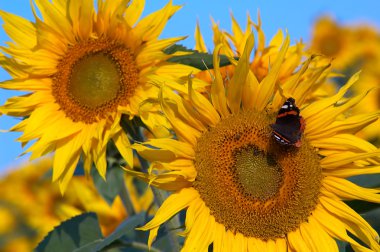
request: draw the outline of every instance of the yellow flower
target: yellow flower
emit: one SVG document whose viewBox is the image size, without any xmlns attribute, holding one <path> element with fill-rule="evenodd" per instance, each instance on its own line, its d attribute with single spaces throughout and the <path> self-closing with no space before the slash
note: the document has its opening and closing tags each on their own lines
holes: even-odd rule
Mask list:
<svg viewBox="0 0 380 252">
<path fill-rule="evenodd" d="M 245 42 L 253 28 L 256 32 L 257 38 L 257 44 L 253 59 L 250 62 L 250 69 L 255 74 L 256 78 L 260 81 L 267 75 L 268 71 L 273 65 L 276 59 L 279 49 L 284 38 L 283 32 L 280 29 L 271 40 L 267 46 L 266 43 L 266 37 L 262 29 L 260 16 L 258 16 L 258 23 L 255 24 L 248 15 L 247 22 L 245 30 L 241 28 L 232 14 L 231 13 L 232 27 L 232 34 L 220 29 L 218 25 L 215 21 L 212 21 L 213 39 L 215 45 L 223 43 L 225 47 L 221 48 L 221 54 L 225 54 L 229 57 L 240 57 L 242 54 L 245 46 Z M 304 46 L 300 41 L 290 47 L 285 56 L 279 75 L 279 82 L 282 83 L 292 76 L 297 68 L 300 64 L 303 56 L 306 54 L 303 50 Z M 197 24 L 195 34 L 195 49 L 201 52 L 207 52 L 207 48 L 200 30 L 199 24 Z M 221 68 L 222 76 L 223 78 L 227 77 L 231 78 L 234 73 L 234 67 L 228 66 Z M 207 71 L 196 75 L 203 79 L 207 79 L 210 75 Z"/>
<path fill-rule="evenodd" d="M 323 17 L 318 19 L 314 26 L 312 33 L 311 44 L 309 49 L 311 53 L 317 53 L 322 54 L 333 59 L 332 64 L 335 69 L 341 72 L 346 68 L 351 66 L 352 67 L 359 63 L 362 60 L 366 61 L 374 57 L 378 46 L 376 30 L 367 26 L 345 26 L 341 25 L 329 17 Z"/>
<path fill-rule="evenodd" d="M 268 73 L 260 82 L 249 69 L 249 56 L 253 47 L 254 37 L 250 35 L 231 79 L 225 89 L 218 64 L 218 55 L 221 45 L 216 46 L 214 53 L 215 74 L 209 99 L 193 90 L 189 81 L 189 93 L 175 94 L 166 87 L 162 87 L 160 102 L 166 116 L 173 126 L 178 139 L 154 139 L 133 146 L 140 154 L 151 162 L 150 174 L 126 169 L 128 173 L 136 176 L 159 188 L 173 192 L 161 206 L 151 221 L 139 229 L 150 230 L 148 245 L 152 244 L 161 225 L 182 210 L 186 209 L 185 230 L 180 234 L 186 237 L 183 251 L 206 251 L 212 242 L 215 251 L 339 251 L 335 239 L 349 242 L 356 251 L 366 251 L 365 246 L 375 251 L 380 251 L 378 234 L 362 217 L 342 201 L 356 199 L 380 203 L 379 189 L 362 188 L 347 180 L 347 177 L 363 174 L 379 173 L 379 150 L 369 143 L 353 135 L 358 129 L 377 119 L 378 113 L 345 117 L 344 113 L 358 103 L 365 96 L 366 92 L 350 99 L 343 98 L 345 94 L 358 78 L 357 73 L 335 95 L 308 104 L 308 97 L 324 80 L 326 67 L 312 67 L 312 62 L 318 61 L 320 57 L 312 57 L 299 67 L 296 75 L 283 84 L 281 90 L 276 87 L 281 67 L 289 45 L 289 37 L 285 39 L 276 59 Z M 306 124 L 300 147 L 283 145 L 275 140 L 270 125 L 274 123 L 279 110 L 288 97 L 293 97 Z M 359 244 L 352 236 L 358 237 L 366 246 Z"/>
<path fill-rule="evenodd" d="M 94 212 L 98 215 L 99 222 L 103 235 L 106 236 L 113 232 L 118 225 L 128 217 L 122 202 L 118 195 L 111 206 L 100 196 L 97 190 L 92 182 L 83 176 L 74 176 L 64 196 L 61 195 L 59 188 L 56 184 L 52 184 L 49 176 L 46 175 L 52 166 L 52 158 L 42 158 L 30 163 L 22 165 L 5 176 L 0 179 L 0 216 L 2 220 L 0 224 L 0 236 L 4 238 L 5 244 L 0 250 L 21 252 L 26 251 L 31 251 L 45 235 L 62 222 L 84 212 Z M 136 212 L 146 211 L 153 201 L 153 194 L 151 190 L 146 190 L 141 196 L 132 183 L 133 177 L 127 177 L 126 184 L 134 208 Z"/>
<path fill-rule="evenodd" d="M 380 72 L 376 69 L 370 69 L 376 66 L 380 67 L 380 56 L 377 61 L 369 64 L 363 67 L 361 77 L 357 84 L 353 89 L 353 93 L 354 95 L 359 93 L 363 90 L 370 89 L 372 90 L 363 100 L 360 105 L 353 109 L 352 113 L 370 113 L 376 111 L 380 109 L 380 93 L 379 89 L 380 85 Z M 380 125 L 380 121 L 378 119 L 376 122 L 361 130 L 358 135 L 372 142 L 379 144 L 380 142 L 380 133 L 379 129 Z M 380 44 L 379 49 L 380 51 Z"/>
<path fill-rule="evenodd" d="M 106 172 L 106 149 L 108 141 L 112 139 L 127 163 L 131 166 L 133 157 L 128 137 L 119 125 L 121 114 L 127 114 L 131 118 L 139 113 L 140 104 L 147 99 L 157 97 L 159 89 L 153 83 L 162 82 L 174 83 L 172 80 L 196 70 L 191 67 L 166 62 L 171 56 L 162 51 L 184 37 L 158 39 L 168 20 L 180 7 L 173 5 L 171 1 L 162 9 L 143 18 L 137 22 L 144 8 L 144 1 L 112 0 L 99 0 L 95 9 L 93 0 L 83 0 L 75 1 L 61 0 L 52 2 L 48 0 L 35 0 L 38 10 L 31 4 L 36 21 L 32 22 L 0 10 L 0 14 L 4 22 L 4 29 L 13 41 L 3 48 L 4 54 L 0 58 L 0 65 L 9 72 L 13 79 L 1 83 L 0 88 L 27 91 L 28 94 L 10 98 L 0 109 L 6 115 L 25 117 L 22 121 L 10 130 L 23 132 L 22 136 L 18 139 L 24 146 L 32 140 L 34 144 L 25 151 L 31 153 L 31 160 L 54 151 L 54 162 L 53 181 L 58 181 L 63 192 L 74 172 L 80 156 L 84 159 L 87 174 L 93 162 L 103 178 Z M 152 129 L 158 125 L 153 122 L 156 113 L 145 120 Z M 182 89 L 181 84 L 173 88 Z M 38 17 L 37 12 L 41 13 L 42 19 Z"/>
<path fill-rule="evenodd" d="M 376 28 L 369 25 L 362 24 L 354 26 L 342 25 L 328 17 L 322 17 L 316 23 L 313 32 L 310 49 L 310 53 L 321 53 L 329 57 L 333 58 L 332 63 L 333 70 L 345 76 L 349 76 L 357 70 L 362 69 L 361 77 L 357 84 L 352 88 L 353 94 L 358 94 L 363 90 L 374 89 L 362 102 L 363 106 L 357 106 L 353 111 L 363 113 L 375 111 L 380 108 L 379 101 L 379 95 L 378 88 L 380 84 L 380 74 L 379 70 L 380 64 L 380 52 L 379 33 Z M 360 131 L 360 135 L 368 140 L 379 142 L 380 137 L 379 132 L 380 123 L 379 121 Z M 341 84 L 342 77 L 335 79 L 337 87 Z"/>
</svg>

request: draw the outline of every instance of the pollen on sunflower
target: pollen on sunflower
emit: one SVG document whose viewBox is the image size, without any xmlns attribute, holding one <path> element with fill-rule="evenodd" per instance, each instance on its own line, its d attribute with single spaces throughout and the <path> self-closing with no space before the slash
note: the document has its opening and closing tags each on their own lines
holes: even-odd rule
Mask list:
<svg viewBox="0 0 380 252">
<path fill-rule="evenodd" d="M 122 114 L 127 114 L 129 118 L 143 114 L 142 121 L 154 132 L 164 120 L 159 118 L 163 116 L 156 112 L 158 105 L 141 109 L 144 100 L 158 97 L 159 88 L 151 83 L 163 82 L 170 83 L 172 88 L 183 89 L 183 85 L 177 83 L 181 77 L 198 70 L 188 66 L 166 62 L 171 56 L 162 51 L 184 37 L 162 39 L 158 38 L 170 17 L 181 7 L 173 5 L 171 1 L 161 9 L 140 19 L 144 6 L 140 1 L 125 1 L 99 0 L 95 9 L 93 0 L 59 1 L 39 0 L 32 4 L 32 9 L 37 21 L 33 22 L 0 10 L 0 15 L 4 22 L 4 29 L 12 40 L 8 47 L 2 47 L 1 66 L 10 73 L 13 79 L 0 83 L 1 88 L 13 90 L 27 91 L 28 94 L 10 98 L 0 109 L 1 113 L 13 116 L 22 117 L 22 121 L 9 130 L 23 132 L 19 140 L 24 146 L 32 140 L 33 144 L 24 152 L 30 152 L 33 159 L 54 151 L 53 172 L 53 181 L 59 181 L 63 192 L 73 175 L 80 156 L 83 160 L 85 169 L 88 174 L 94 162 L 102 177 L 106 177 L 106 153 L 107 143 L 112 140 L 128 164 L 132 165 L 133 154 L 127 133 L 123 131 L 119 123 Z"/>
<path fill-rule="evenodd" d="M 335 95 L 310 102 L 313 93 L 329 74 L 329 65 L 322 65 L 320 57 L 313 56 L 298 67 L 290 78 L 279 86 L 278 80 L 284 58 L 289 47 L 290 39 L 286 36 L 269 71 L 260 81 L 249 68 L 249 57 L 253 48 L 254 40 L 251 33 L 247 39 L 241 56 L 234 69 L 232 78 L 226 84 L 220 71 L 218 55 L 223 45 L 216 45 L 214 52 L 214 75 L 210 98 L 193 90 L 191 79 L 189 79 L 189 93 L 175 93 L 166 87 L 161 88 L 160 103 L 177 136 L 175 139 L 158 139 L 132 145 L 134 149 L 152 162 L 152 172 L 148 174 L 127 169 L 127 172 L 140 178 L 159 188 L 173 192 L 162 205 L 152 220 L 139 229 L 151 231 L 148 243 L 149 247 L 156 238 L 158 227 L 179 211 L 186 209 L 186 228 L 182 233 L 186 238 L 182 251 L 206 251 L 212 243 L 214 251 L 338 251 L 336 240 L 348 241 L 355 250 L 362 251 L 369 249 L 376 251 L 380 250 L 378 234 L 362 217 L 342 201 L 348 199 L 357 199 L 380 203 L 380 190 L 363 188 L 348 181 L 347 177 L 362 174 L 378 173 L 379 152 L 376 147 L 354 135 L 358 129 L 364 127 L 377 119 L 378 113 L 346 117 L 344 113 L 357 105 L 367 92 L 347 100 L 343 96 L 358 79 L 358 74 L 354 75 Z M 287 140 L 294 132 L 302 144 L 285 144 L 275 139 L 273 125 L 278 117 L 285 121 L 280 125 L 287 134 L 280 136 Z M 294 98 L 300 113 L 293 113 L 285 102 L 290 97 Z M 307 126 L 300 131 L 300 124 L 301 116 Z M 288 113 L 279 113 L 282 109 L 289 109 Z M 364 242 L 359 243 L 352 236 Z"/>
</svg>

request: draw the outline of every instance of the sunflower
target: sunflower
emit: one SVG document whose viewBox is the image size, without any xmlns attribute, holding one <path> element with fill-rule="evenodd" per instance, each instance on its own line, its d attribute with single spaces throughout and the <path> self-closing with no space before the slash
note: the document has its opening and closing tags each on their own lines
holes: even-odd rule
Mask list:
<svg viewBox="0 0 380 252">
<path fill-rule="evenodd" d="M 206 251 L 212 243 L 214 251 L 339 251 L 335 239 L 350 243 L 356 251 L 380 250 L 378 234 L 364 219 L 342 201 L 355 199 L 380 203 L 379 190 L 363 188 L 345 179 L 353 175 L 379 173 L 379 149 L 352 134 L 377 119 L 379 112 L 345 117 L 344 113 L 359 102 L 367 92 L 350 99 L 343 98 L 345 94 L 358 78 L 356 73 L 335 95 L 308 104 L 307 99 L 314 87 L 324 80 L 322 73 L 328 71 L 327 67 L 313 68 L 311 63 L 320 59 L 314 55 L 300 66 L 296 76 L 279 87 L 277 83 L 281 66 L 289 46 L 289 36 L 285 38 L 277 58 L 267 75 L 259 82 L 256 77 L 249 69 L 249 56 L 253 47 L 253 36 L 249 35 L 243 53 L 235 69 L 235 73 L 225 90 L 219 67 L 218 55 L 222 45 L 217 45 L 214 52 L 215 77 L 211 87 L 210 100 L 194 91 L 189 79 L 189 93 L 174 93 L 163 85 L 159 101 L 166 116 L 171 123 L 177 139 L 154 139 L 132 146 L 140 154 L 151 162 L 150 173 L 143 173 L 126 168 L 127 172 L 140 178 L 159 188 L 173 192 L 161 206 L 151 221 L 138 229 L 150 231 L 148 246 L 152 244 L 160 226 L 182 210 L 186 209 L 185 230 L 179 234 L 186 236 L 183 251 Z M 295 106 L 299 107 L 298 123 L 303 119 L 306 125 L 303 134 L 297 134 L 300 144 L 283 145 L 275 139 L 271 126 L 276 123 L 278 112 L 287 99 L 295 101 Z M 295 120 L 290 129 L 300 129 Z M 362 241 L 365 245 L 360 244 L 353 236 Z"/>
<path fill-rule="evenodd" d="M 368 26 L 344 26 L 335 21 L 333 18 L 326 16 L 320 18 L 316 21 L 312 30 L 311 40 L 309 49 L 311 53 L 318 53 L 334 59 L 332 62 L 334 68 L 339 71 L 342 71 L 346 68 L 358 64 L 361 59 L 365 61 L 373 57 L 377 52 L 376 48 L 378 43 L 376 37 L 377 37 L 375 29 Z"/>
<path fill-rule="evenodd" d="M 157 97 L 159 88 L 153 83 L 165 81 L 172 84 L 173 80 L 197 70 L 191 67 L 166 62 L 171 56 L 162 51 L 185 37 L 158 39 L 168 20 L 181 7 L 173 5 L 171 1 L 162 9 L 147 16 L 138 21 L 144 7 L 144 1 L 110 0 L 99 0 L 95 9 L 93 1 L 87 0 L 74 1 L 62 0 L 52 2 L 48 0 L 36 0 L 32 7 L 36 21 L 32 22 L 1 10 L 0 14 L 4 21 L 4 29 L 13 41 L 6 47 L 2 47 L 4 54 L 0 58 L 0 65 L 11 74 L 12 79 L 1 83 L 0 88 L 24 91 L 28 94 L 10 98 L 0 109 L 4 113 L 11 116 L 23 117 L 22 121 L 9 130 L 23 133 L 19 140 L 24 146 L 32 140 L 33 144 L 25 151 L 31 153 L 31 160 L 55 151 L 54 162 L 53 181 L 58 181 L 63 192 L 72 176 L 81 155 L 84 160 L 87 174 L 93 162 L 103 178 L 106 175 L 106 147 L 109 140 L 113 141 L 128 164 L 132 164 L 133 158 L 129 140 L 119 124 L 122 113 L 132 117 L 139 114 L 139 109 L 144 100 Z M 157 125 L 154 120 L 158 113 L 154 113 L 144 121 L 148 127 L 154 129 Z M 182 89 L 181 84 L 174 88 Z M 41 13 L 41 19 L 36 13 Z"/>
<path fill-rule="evenodd" d="M 334 79 L 335 85 L 338 86 L 344 82 L 344 77 L 348 76 L 359 69 L 362 69 L 361 77 L 357 84 L 352 89 L 352 94 L 358 94 L 363 90 L 373 88 L 377 91 L 380 84 L 380 74 L 378 70 L 380 63 L 380 48 L 379 39 L 380 35 L 376 28 L 368 24 L 362 24 L 354 26 L 343 25 L 331 18 L 327 17 L 322 17 L 314 24 L 313 33 L 309 50 L 313 53 L 322 53 L 329 57 L 333 58 L 332 63 L 333 70 L 338 73 L 343 74 L 343 79 L 342 77 Z M 375 111 L 380 108 L 379 99 L 379 92 L 375 91 L 366 96 L 362 103 L 365 106 L 357 106 L 353 111 L 363 113 L 370 111 Z M 379 142 L 380 137 L 379 132 L 380 123 L 379 121 L 360 131 L 360 135 L 368 140 Z"/>
<path fill-rule="evenodd" d="M 52 184 L 49 177 L 47 175 L 52 166 L 52 160 L 49 156 L 15 167 L 5 176 L 0 179 L 0 216 L 2 221 L 0 223 L 0 251 L 32 251 L 41 239 L 47 235 L 51 230 L 62 222 L 75 216 L 87 212 L 95 212 L 99 220 L 100 227 L 104 236 L 107 236 L 115 230 L 117 226 L 126 219 L 128 215 L 120 197 L 116 196 L 111 206 L 100 196 L 94 184 L 83 176 L 74 176 L 69 187 L 67 189 L 64 196 L 61 195 L 59 188 L 56 184 Z M 143 193 L 139 193 L 133 183 L 137 179 L 130 176 L 125 178 L 125 183 L 129 193 L 134 208 L 137 213 L 147 210 L 153 201 L 153 195 L 152 191 L 148 189 Z"/>
<path fill-rule="evenodd" d="M 218 24 L 212 19 L 213 40 L 214 44 L 224 44 L 225 46 L 221 49 L 221 53 L 226 55 L 231 58 L 234 57 L 240 57 L 242 54 L 245 46 L 245 42 L 254 28 L 257 39 L 257 44 L 253 59 L 250 60 L 250 69 L 260 81 L 267 75 L 268 71 L 273 65 L 284 37 L 282 30 L 279 30 L 270 40 L 268 45 L 266 45 L 266 36 L 262 28 L 262 23 L 259 14 L 257 24 L 253 22 L 249 15 L 248 15 L 245 29 L 242 28 L 231 12 L 232 33 L 228 32 L 220 28 Z M 279 76 L 280 83 L 283 83 L 287 79 L 293 75 L 297 67 L 301 62 L 302 59 L 306 54 L 304 50 L 305 45 L 301 42 L 297 42 L 296 44 L 291 46 L 287 52 L 283 62 Z M 207 52 L 207 47 L 201 32 L 199 24 L 197 24 L 194 36 L 195 38 L 195 50 L 202 52 Z M 222 77 L 231 77 L 234 73 L 234 67 L 228 66 L 222 68 Z M 206 71 L 202 77 L 204 78 L 210 75 Z"/>
</svg>

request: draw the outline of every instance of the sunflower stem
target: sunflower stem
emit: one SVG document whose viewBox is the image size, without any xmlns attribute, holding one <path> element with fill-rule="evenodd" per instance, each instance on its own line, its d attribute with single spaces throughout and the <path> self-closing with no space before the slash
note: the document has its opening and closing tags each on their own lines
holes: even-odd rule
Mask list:
<svg viewBox="0 0 380 252">
<path fill-rule="evenodd" d="M 180 225 L 179 219 L 178 215 L 175 215 L 169 220 L 164 224 L 165 229 L 166 229 L 171 249 L 173 249 L 170 251 L 176 251 L 174 252 L 180 251 L 180 246 L 176 232 L 176 230 Z M 151 186 L 154 195 L 155 201 L 155 203 L 159 206 L 161 206 L 168 196 L 167 192 Z"/>
<path fill-rule="evenodd" d="M 125 209 L 126 209 L 127 215 L 128 217 L 136 214 L 136 212 L 134 208 L 133 204 L 131 200 L 130 194 L 126 185 L 124 181 L 123 184 L 123 185 L 120 190 L 119 195 L 121 199 Z"/>
</svg>

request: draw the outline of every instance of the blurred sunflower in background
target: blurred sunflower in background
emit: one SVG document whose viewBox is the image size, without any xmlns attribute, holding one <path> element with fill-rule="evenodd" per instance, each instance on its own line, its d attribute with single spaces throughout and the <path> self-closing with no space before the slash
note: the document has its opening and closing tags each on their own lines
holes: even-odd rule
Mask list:
<svg viewBox="0 0 380 252">
<path fill-rule="evenodd" d="M 322 54 L 332 59 L 331 63 L 333 71 L 340 75 L 340 77 L 334 78 L 333 82 L 337 88 L 343 85 L 350 76 L 357 71 L 361 70 L 361 76 L 357 83 L 351 90 L 353 95 L 358 94 L 364 90 L 375 89 L 363 99 L 360 106 L 353 108 L 353 113 L 364 113 L 377 111 L 380 107 L 379 99 L 380 95 L 379 91 L 380 83 L 380 33 L 375 27 L 368 24 L 345 25 L 341 24 L 330 17 L 325 16 L 318 19 L 312 29 L 312 38 L 308 49 L 311 54 Z M 359 134 L 368 140 L 375 143 L 380 143 L 380 122 L 378 121 L 363 129 Z"/>
<path fill-rule="evenodd" d="M 47 235 L 51 230 L 62 222 L 75 216 L 85 212 L 94 212 L 97 214 L 102 232 L 106 236 L 113 232 L 118 225 L 128 217 L 122 202 L 118 195 L 110 206 L 100 195 L 95 187 L 94 183 L 82 176 L 74 176 L 63 198 L 57 185 L 51 183 L 51 178 L 48 174 L 52 166 L 52 159 L 46 157 L 27 164 L 21 165 L 0 179 L 0 216 L 2 221 L 0 223 L 0 251 L 19 252 L 28 252 L 33 250 L 41 239 Z M 141 196 L 133 184 L 133 177 L 128 177 L 125 182 L 128 189 L 133 206 L 136 212 L 146 211 L 153 202 L 153 196 L 152 191 L 148 189 Z"/>
<path fill-rule="evenodd" d="M 289 37 L 285 38 L 274 62 L 266 76 L 259 80 L 250 68 L 250 57 L 254 44 L 253 36 L 249 35 L 240 58 L 233 70 L 235 74 L 225 84 L 219 66 L 219 53 L 228 46 L 221 44 L 217 45 L 214 52 L 214 75 L 209 99 L 193 90 L 191 80 L 188 85 L 189 93 L 174 93 L 166 86 L 162 86 L 159 101 L 176 134 L 177 139 L 154 139 L 132 146 L 138 153 L 151 162 L 149 174 L 126 168 L 127 173 L 137 176 L 154 186 L 173 192 L 159 209 L 152 220 L 139 229 L 150 230 L 148 245 L 152 245 L 160 226 L 182 210 L 186 210 L 185 230 L 180 234 L 186 237 L 182 251 L 206 251 L 211 243 L 215 251 L 338 251 L 336 240 L 348 242 L 357 251 L 380 251 L 378 234 L 364 219 L 343 201 L 357 199 L 376 203 L 380 202 L 379 190 L 361 187 L 346 179 L 355 175 L 379 173 L 379 149 L 353 134 L 377 119 L 378 112 L 345 117 L 346 112 L 357 105 L 367 94 L 368 90 L 347 100 L 343 97 L 358 80 L 357 73 L 335 94 L 311 103 L 307 99 L 327 76 L 328 66 L 316 67 L 323 58 L 314 56 L 299 65 L 295 74 L 280 86 L 278 85 L 281 68 L 289 47 Z M 271 126 L 285 116 L 284 127 L 283 142 L 275 140 Z M 294 98 L 295 103 L 290 111 L 289 104 L 283 102 L 290 97 Z M 297 142 L 282 143 L 288 140 L 285 136 L 299 138 Z M 286 120 L 294 120 L 289 125 Z M 278 116 L 280 109 L 285 110 Z"/>
<path fill-rule="evenodd" d="M 23 146 L 32 141 L 32 145 L 24 152 L 31 152 L 31 160 L 54 151 L 53 172 L 53 181 L 58 181 L 63 192 L 74 172 L 80 156 L 84 161 L 87 174 L 93 162 L 103 178 L 105 176 L 107 143 L 112 140 L 128 164 L 132 165 L 133 156 L 128 137 L 119 124 L 122 113 L 132 117 L 138 115 L 140 106 L 144 100 L 157 97 L 159 88 L 153 84 L 158 82 L 177 83 L 174 88 L 182 89 L 180 77 L 198 70 L 188 66 L 166 62 L 171 56 L 162 51 L 185 37 L 158 39 L 168 20 L 181 7 L 173 5 L 171 1 L 162 9 L 147 16 L 138 21 L 144 7 L 144 1 L 98 0 L 95 8 L 92 0 L 69 1 L 63 0 L 52 2 L 48 0 L 37 0 L 32 6 L 35 23 L 7 12 L 0 11 L 4 29 L 12 40 L 7 47 L 2 47 L 3 54 L 0 58 L 0 64 L 13 78 L 1 83 L 0 88 L 29 92 L 27 94 L 10 98 L 0 109 L 5 114 L 18 117 L 24 117 L 22 121 L 9 130 L 23 133 L 19 140 Z M 144 116 L 148 128 L 154 129 L 159 123 L 154 124 L 154 119 L 159 113 L 154 113 L 150 117 Z"/>
<path fill-rule="evenodd" d="M 224 47 L 220 49 L 220 53 L 229 57 L 233 64 L 219 68 L 223 79 L 230 79 L 234 74 L 234 67 L 231 65 L 236 65 L 233 59 L 238 59 L 242 55 L 245 45 L 246 40 L 254 29 L 257 42 L 254 46 L 254 52 L 249 65 L 250 69 L 256 77 L 259 82 L 267 75 L 270 68 L 272 68 L 277 57 L 284 37 L 283 31 L 279 30 L 270 40 L 268 44 L 264 31 L 262 29 L 262 22 L 259 14 L 257 25 L 248 14 L 245 30 L 239 24 L 231 12 L 231 23 L 232 21 L 231 33 L 219 27 L 218 23 L 212 20 L 213 40 L 214 44 L 224 44 Z M 305 49 L 306 45 L 301 41 L 289 46 L 283 61 L 278 78 L 278 84 L 281 85 L 291 78 L 295 78 L 297 69 L 309 54 Z M 201 32 L 199 24 L 197 24 L 194 35 L 195 39 L 195 50 L 207 54 L 208 50 Z M 312 92 L 314 94 L 308 99 L 317 99 L 332 93 L 335 88 L 335 85 L 325 83 Z M 208 82 L 212 82 L 212 76 L 213 70 L 198 73 L 196 76 Z M 322 64 L 318 62 L 322 66 L 328 65 L 329 61 L 327 57 Z"/>
</svg>

